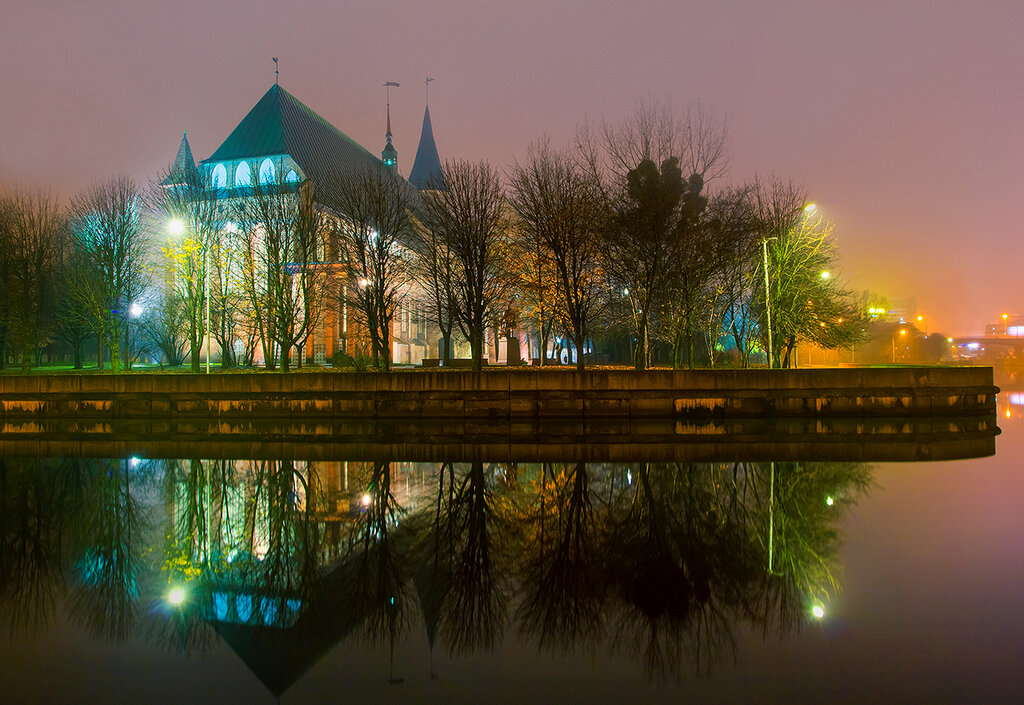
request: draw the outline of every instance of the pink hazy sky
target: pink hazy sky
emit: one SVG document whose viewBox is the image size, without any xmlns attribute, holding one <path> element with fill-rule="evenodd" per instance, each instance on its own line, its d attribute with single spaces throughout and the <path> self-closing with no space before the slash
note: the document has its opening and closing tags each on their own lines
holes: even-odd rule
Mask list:
<svg viewBox="0 0 1024 705">
<path fill-rule="evenodd" d="M 208 157 L 274 80 L 272 55 L 281 58 L 281 85 L 376 154 L 384 144 L 384 80 L 400 81 L 391 98 L 393 127 L 403 175 L 412 167 L 424 103 L 423 79 L 433 75 L 429 102 L 441 158 L 486 159 L 504 167 L 542 133 L 562 144 L 583 120 L 620 119 L 644 97 L 667 98 L 680 107 L 696 101 L 728 117 L 731 133 L 730 169 L 722 184 L 775 173 L 802 183 L 837 226 L 843 271 L 853 287 L 893 296 L 915 296 L 931 332 L 974 333 L 1003 312 L 1024 312 L 1024 295 L 1016 280 L 1024 259 L 1020 202 L 1024 187 L 1024 41 L 1024 2 L 919 0 L 654 2 L 560 1 L 343 2 L 339 0 L 141 2 L 137 0 L 11 0 L 0 11 L 3 87 L 0 93 L 0 183 L 45 186 L 65 197 L 91 182 L 123 171 L 145 182 L 168 165 L 186 128 L 197 160 Z"/>
</svg>

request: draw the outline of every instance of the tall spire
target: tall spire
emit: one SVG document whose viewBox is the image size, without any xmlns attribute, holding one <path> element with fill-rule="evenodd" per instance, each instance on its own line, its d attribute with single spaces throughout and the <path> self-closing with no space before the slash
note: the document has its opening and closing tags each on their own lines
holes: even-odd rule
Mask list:
<svg viewBox="0 0 1024 705">
<path fill-rule="evenodd" d="M 382 152 L 382 160 L 385 166 L 392 169 L 397 170 L 398 153 L 392 143 L 392 135 L 390 117 L 390 104 L 389 95 L 390 87 L 399 87 L 399 83 L 394 81 L 387 81 L 384 85 L 386 89 L 386 112 L 387 116 L 386 139 L 386 144 Z"/>
<path fill-rule="evenodd" d="M 444 188 L 444 177 L 441 163 L 433 134 L 429 108 L 426 104 L 422 126 L 421 135 L 409 180 L 417 189 L 423 190 L 429 188 Z M 426 90 L 429 91 L 429 83 L 435 79 L 428 77 L 425 82 Z"/>
</svg>

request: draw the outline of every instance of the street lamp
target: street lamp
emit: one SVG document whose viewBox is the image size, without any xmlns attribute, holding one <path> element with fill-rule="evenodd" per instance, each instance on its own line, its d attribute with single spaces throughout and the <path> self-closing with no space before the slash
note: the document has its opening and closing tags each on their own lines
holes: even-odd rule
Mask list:
<svg viewBox="0 0 1024 705">
<path fill-rule="evenodd" d="M 892 340 L 892 361 L 895 365 L 896 361 L 896 348 L 895 343 L 898 336 L 894 334 Z M 901 336 L 905 336 L 907 333 L 906 329 L 901 329 L 898 335 Z"/>
<path fill-rule="evenodd" d="M 765 317 L 768 322 L 768 369 L 771 369 L 772 350 L 771 347 L 771 292 L 768 287 L 768 240 L 778 240 L 778 238 L 765 238 L 761 243 L 761 251 L 764 257 L 765 267 Z"/>
</svg>

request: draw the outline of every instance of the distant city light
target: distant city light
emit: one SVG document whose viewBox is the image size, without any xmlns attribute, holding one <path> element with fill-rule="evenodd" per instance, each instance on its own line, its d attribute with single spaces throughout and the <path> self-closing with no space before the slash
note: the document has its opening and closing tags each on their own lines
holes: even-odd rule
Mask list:
<svg viewBox="0 0 1024 705">
<path fill-rule="evenodd" d="M 917 317 L 917 321 L 920 322 L 921 322 L 924 320 L 924 316 L 922 315 L 918 315 Z"/>
<path fill-rule="evenodd" d="M 947 338 L 947 340 L 948 343 L 953 343 L 954 341 L 955 340 L 951 337 Z"/>
<path fill-rule="evenodd" d="M 900 331 L 900 335 L 906 335 L 907 331 L 905 329 L 901 329 Z"/>
<path fill-rule="evenodd" d="M 1004 313 L 1001 315 L 1003 321 L 1006 321 L 1008 318 L 1008 314 Z"/>
<path fill-rule="evenodd" d="M 367 493 L 362 496 L 361 501 L 364 506 L 368 506 L 371 503 L 372 499 L 370 494 Z"/>
</svg>

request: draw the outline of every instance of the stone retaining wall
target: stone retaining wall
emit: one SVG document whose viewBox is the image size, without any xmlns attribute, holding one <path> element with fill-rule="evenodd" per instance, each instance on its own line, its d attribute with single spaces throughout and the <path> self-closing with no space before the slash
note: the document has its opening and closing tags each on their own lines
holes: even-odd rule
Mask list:
<svg viewBox="0 0 1024 705">
<path fill-rule="evenodd" d="M 345 418 L 352 417 L 385 418 L 695 417 L 959 416 L 994 413 L 996 391 L 991 367 L 904 367 L 791 370 L 658 370 L 639 372 L 628 370 L 490 370 L 480 373 L 457 370 L 415 370 L 381 373 L 216 374 L 212 375 L 174 374 L 0 376 L 0 416 L 5 419 L 24 417 L 84 417 L 173 418 L 192 417 Z"/>
</svg>

